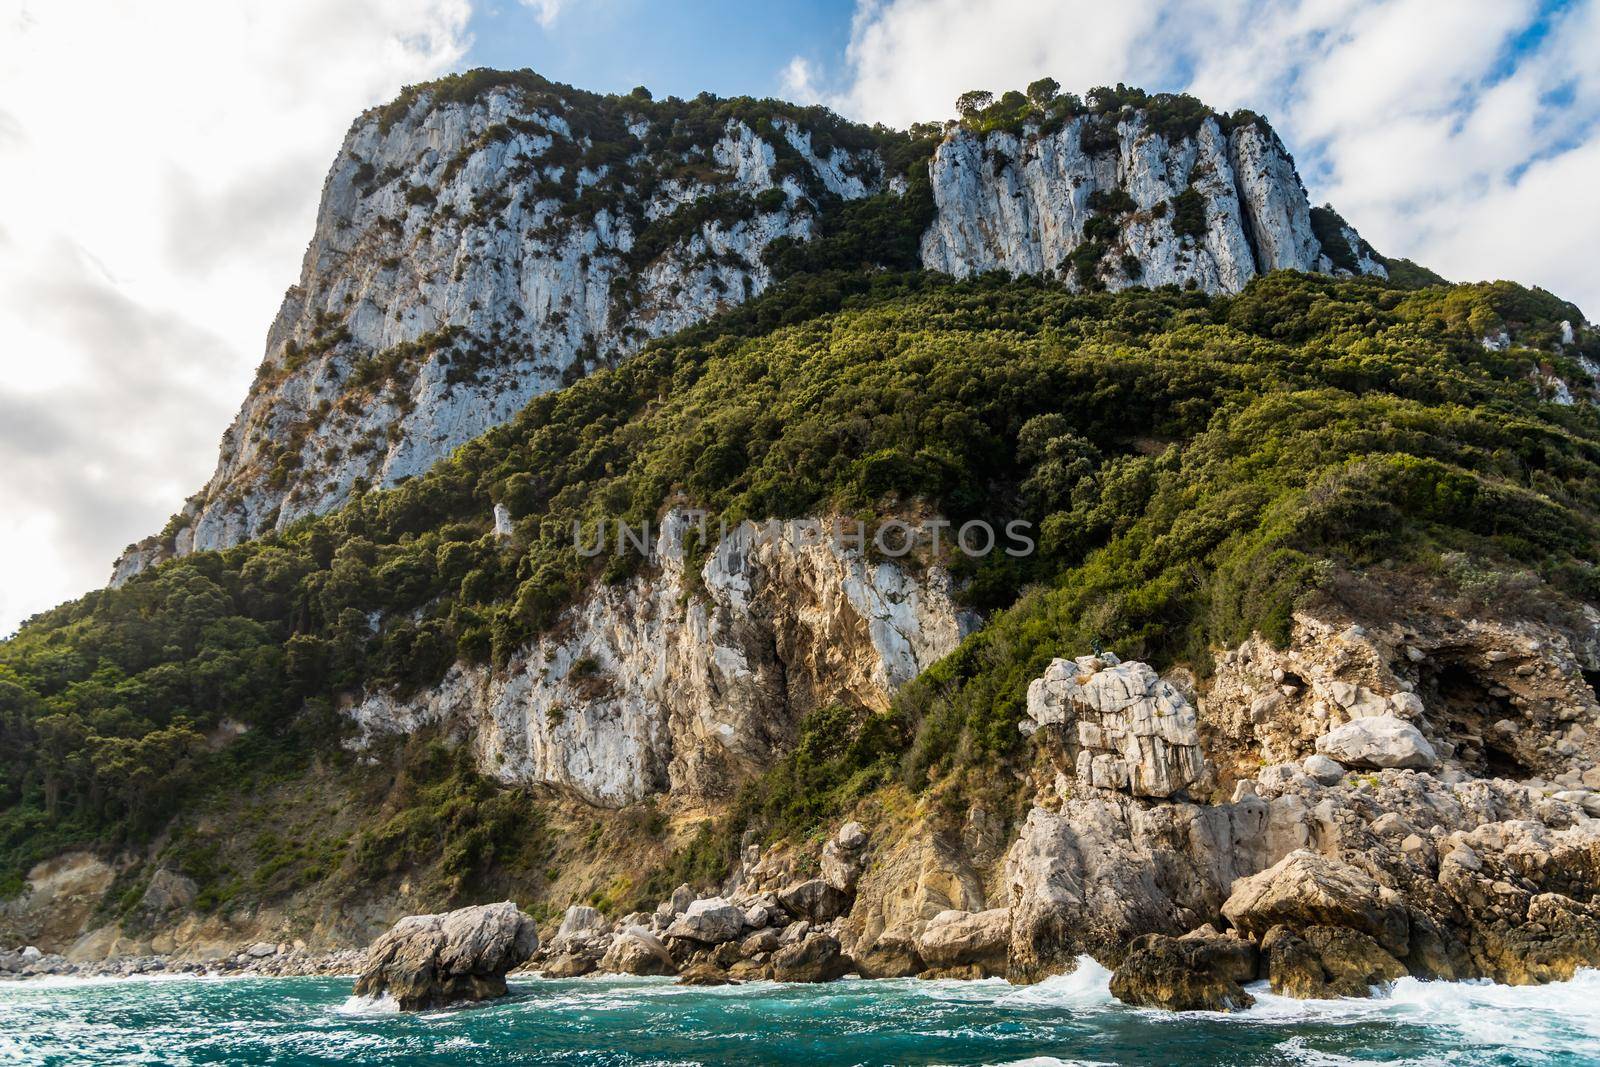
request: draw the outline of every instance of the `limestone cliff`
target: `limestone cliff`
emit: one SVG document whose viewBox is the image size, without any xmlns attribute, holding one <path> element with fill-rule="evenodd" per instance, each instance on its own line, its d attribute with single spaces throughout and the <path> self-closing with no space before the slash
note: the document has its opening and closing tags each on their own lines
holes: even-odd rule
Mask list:
<svg viewBox="0 0 1600 1067">
<path fill-rule="evenodd" d="M 919 252 L 923 267 L 959 276 L 997 270 L 1054 275 L 1074 288 L 1175 285 L 1235 293 L 1257 274 L 1276 269 L 1384 274 L 1369 247 L 1331 211 L 1320 229 L 1290 157 L 1262 119 L 1207 117 L 1185 130 L 1158 129 L 1146 108 L 1079 115 L 1061 125 L 977 134 L 950 122 L 930 158 L 910 164 L 930 179 L 912 191 L 904 174 L 889 174 L 881 148 L 911 144 L 906 135 L 852 126 L 822 111 L 764 102 L 760 106 L 655 104 L 646 97 L 598 97 L 526 75 L 493 75 L 471 94 L 450 83 L 416 90 L 356 120 L 333 162 L 300 278 L 286 294 L 251 391 L 222 440 L 216 472 L 161 534 L 129 547 L 114 568 L 113 585 L 172 555 L 226 547 L 332 509 L 368 487 L 389 487 L 424 472 L 454 448 L 517 413 L 533 397 L 762 292 L 775 281 L 768 254 L 774 243 L 810 241 L 851 200 L 872 196 L 932 198 Z"/>
<path fill-rule="evenodd" d="M 1349 228 L 1330 238 L 1351 246 L 1325 251 L 1313 229 L 1311 207 L 1292 161 L 1276 135 L 1259 120 L 1244 122 L 1225 132 L 1217 117 L 1204 118 L 1192 136 L 1172 136 L 1150 129 L 1144 113 L 1136 111 L 1110 125 L 1100 116 L 1078 116 L 1053 133 L 957 132 L 938 147 L 929 166 L 939 215 L 922 240 L 923 261 L 927 267 L 961 276 L 997 269 L 1022 274 L 1058 273 L 1075 284 L 1099 283 L 1110 289 L 1173 284 L 1216 292 L 1238 292 L 1254 275 L 1277 269 L 1336 272 L 1336 263 L 1353 257 L 1360 273 L 1382 275 L 1386 272 Z"/>
<path fill-rule="evenodd" d="M 439 686 L 401 702 L 385 692 L 370 693 L 347 709 L 367 737 L 442 722 L 471 736 L 482 771 L 509 782 L 538 782 L 561 786 L 594 804 L 617 807 L 668 790 L 681 798 L 723 797 L 791 746 L 801 717 L 831 703 L 882 710 L 895 690 L 953 649 L 978 621 L 954 603 L 949 575 L 936 566 L 920 571 L 891 561 L 871 562 L 860 552 L 799 523 L 741 524 L 716 543 L 703 563 L 686 558 L 686 536 L 696 528 L 688 513 L 671 512 L 664 523 L 653 553 L 658 568 L 619 587 L 600 587 L 567 613 L 553 631 L 522 649 L 505 669 L 457 665 Z"/>
<path fill-rule="evenodd" d="M 827 134 L 782 116 L 697 123 L 653 113 L 647 99 L 601 98 L 545 82 L 532 89 L 515 78 L 462 101 L 430 88 L 363 115 L 352 125 L 326 179 L 318 220 L 297 283 L 290 288 L 267 338 L 265 357 L 243 406 L 223 437 L 216 472 L 162 535 L 130 547 L 115 567 L 114 584 L 170 555 L 223 548 L 337 506 L 364 488 L 391 486 L 423 472 L 452 449 L 518 412 L 532 397 L 764 290 L 773 280 L 762 254 L 775 239 L 811 237 L 823 205 L 878 191 L 883 165 L 871 148 L 813 147 Z"/>
</svg>

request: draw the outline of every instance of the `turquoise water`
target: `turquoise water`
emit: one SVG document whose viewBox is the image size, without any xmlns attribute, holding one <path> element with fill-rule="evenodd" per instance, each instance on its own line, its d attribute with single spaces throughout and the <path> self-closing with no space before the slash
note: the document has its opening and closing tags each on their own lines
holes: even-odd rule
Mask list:
<svg viewBox="0 0 1600 1067">
<path fill-rule="evenodd" d="M 997 982 L 848 981 L 817 987 L 758 984 L 712 988 L 678 987 L 663 979 L 514 980 L 511 998 L 473 1009 L 404 1015 L 350 999 L 348 979 L 220 979 L 74 980 L 0 984 L 0 1062 L 30 1064 L 505 1064 L 532 1063 L 619 1064 L 1133 1064 L 1175 1067 L 1204 1064 L 1600 1064 L 1600 972 L 1586 972 L 1569 984 L 1533 989 L 1402 981 L 1385 999 L 1297 1003 L 1265 994 L 1255 1010 L 1235 1016 L 1167 1014 L 1130 1009 L 1109 998 L 1104 971 L 1090 963 L 1077 973 L 1027 988 Z"/>
</svg>

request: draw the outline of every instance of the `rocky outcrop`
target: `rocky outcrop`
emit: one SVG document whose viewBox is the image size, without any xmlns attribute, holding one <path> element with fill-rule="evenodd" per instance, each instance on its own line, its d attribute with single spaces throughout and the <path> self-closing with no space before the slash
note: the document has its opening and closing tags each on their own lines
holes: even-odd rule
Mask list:
<svg viewBox="0 0 1600 1067">
<path fill-rule="evenodd" d="M 48 952 L 66 953 L 86 930 L 103 897 L 116 881 L 117 871 L 111 864 L 88 852 L 69 852 L 35 865 L 28 872 L 23 892 L 17 896 L 0 902 L 0 944 L 25 940 Z"/>
<path fill-rule="evenodd" d="M 1599 711 L 1583 671 L 1592 669 L 1594 619 L 1583 610 L 1563 618 L 1455 620 L 1443 604 L 1427 616 L 1392 614 L 1391 630 L 1324 611 L 1297 616 L 1293 640 L 1281 651 L 1255 641 L 1224 655 L 1198 710 L 1200 743 L 1229 770 L 1231 801 L 1138 795 L 1082 771 L 1083 757 L 1050 731 L 1039 729 L 1038 795 L 1006 860 L 1011 919 L 1010 974 L 1025 979 L 1071 969 L 1083 952 L 1127 968 L 1117 989 L 1135 1003 L 1208 1006 L 1234 1002 L 1233 991 L 1195 947 L 1171 944 L 1182 931 L 1210 924 L 1259 949 L 1261 974 L 1280 992 L 1297 996 L 1356 996 L 1406 975 L 1522 982 L 1553 981 L 1600 962 L 1600 908 L 1592 872 L 1600 871 L 1600 778 L 1591 746 Z M 1091 678 L 1085 670 L 1067 679 L 1060 659 L 1033 690 L 1082 688 Z M 1065 706 L 1035 699 L 1029 717 L 1066 728 L 1074 719 Z M 1264 753 L 1284 760 L 1260 766 Z"/>
<path fill-rule="evenodd" d="M 615 937 L 600 963 L 601 969 L 612 972 L 639 975 L 668 975 L 677 973 L 677 965 L 667 948 L 653 932 L 638 926 L 629 926 L 620 931 Z"/>
<path fill-rule="evenodd" d="M 299 280 L 285 295 L 250 392 L 222 440 L 216 472 L 162 533 L 130 546 L 113 568 L 113 585 L 171 556 L 227 547 L 337 507 L 369 487 L 390 487 L 425 472 L 460 444 L 511 418 L 534 397 L 763 292 L 775 281 L 765 253 L 778 242 L 810 240 L 842 202 L 906 189 L 903 176 L 890 181 L 874 143 L 886 138 L 858 128 L 842 148 L 833 125 L 781 107 L 765 119 L 686 120 L 663 108 L 508 76 L 474 93 L 428 86 L 356 119 L 333 162 Z M 1319 237 L 1294 163 L 1264 121 L 1209 118 L 1178 132 L 1133 109 L 1114 115 L 1080 115 L 1056 129 L 975 134 L 955 125 L 927 163 L 934 214 L 919 243 L 924 267 L 962 277 L 987 271 L 1058 275 L 1070 286 L 1178 285 L 1234 293 L 1259 273 L 1281 268 L 1383 274 L 1385 269 L 1343 220 Z"/>
<path fill-rule="evenodd" d="M 929 169 L 938 216 L 921 240 L 925 267 L 961 276 L 996 270 L 1022 274 L 1056 273 L 1076 286 L 1090 280 L 1109 289 L 1172 284 L 1218 292 L 1236 292 L 1257 274 L 1276 269 L 1335 271 L 1313 231 L 1309 203 L 1291 159 L 1274 133 L 1259 119 L 1225 128 L 1217 118 L 1206 118 L 1188 135 L 1169 136 L 1153 130 L 1147 113 L 1135 110 L 1121 117 L 1079 116 L 1052 131 L 995 132 L 981 135 L 957 128 L 937 149 Z M 1095 238 L 1096 217 L 1110 219 L 1114 236 Z M 1381 265 L 1368 256 L 1358 262 L 1363 273 L 1385 274 Z M 1096 251 L 1081 274 L 1078 264 L 1090 246 Z"/>
<path fill-rule="evenodd" d="M 816 231 L 824 203 L 867 195 L 883 188 L 882 164 L 872 149 L 814 148 L 813 131 L 792 118 L 727 122 L 691 136 L 662 110 L 556 86 L 539 90 L 512 80 L 465 100 L 433 87 L 356 119 L 332 164 L 303 268 L 267 335 L 265 357 L 243 406 L 223 438 L 216 472 L 164 535 L 130 547 L 114 569 L 117 582 L 172 554 L 225 547 L 337 506 L 364 487 L 390 486 L 423 472 L 464 442 L 509 419 L 533 397 L 765 290 L 774 280 L 762 254 L 778 238 L 805 240 Z"/>
<path fill-rule="evenodd" d="M 1270 930 L 1261 941 L 1261 951 L 1266 961 L 1267 976 L 1273 992 L 1303 999 L 1368 996 L 1374 987 L 1384 986 L 1409 973 L 1406 967 L 1371 936 L 1345 927 L 1315 926 L 1303 928 L 1298 934 L 1281 925 Z"/>
<path fill-rule="evenodd" d="M 684 540 L 697 527 L 691 513 L 671 512 L 662 523 L 652 559 L 658 568 L 623 585 L 599 587 L 503 669 L 457 665 L 438 686 L 402 702 L 381 691 L 346 709 L 365 735 L 404 732 L 443 722 L 470 732 L 483 772 L 509 782 L 542 782 L 563 787 L 594 804 L 617 806 L 668 790 L 683 796 L 724 796 L 792 744 L 798 722 L 811 710 L 835 703 L 870 709 L 884 709 L 895 690 L 957 645 L 977 620 L 956 606 L 950 577 L 937 566 L 918 573 L 889 561 L 872 562 L 854 547 L 803 523 L 741 524 L 720 540 L 692 575 Z"/>
<path fill-rule="evenodd" d="M 1136 939 L 1111 977 L 1110 990 L 1120 1001 L 1138 1006 L 1158 1007 L 1176 1011 L 1234 1011 L 1250 1007 L 1255 1001 L 1241 984 L 1255 980 L 1258 966 L 1258 950 L 1252 941 L 1219 935 L 1210 926 L 1179 938 L 1153 933 Z"/>
<path fill-rule="evenodd" d="M 1300 760 L 1319 749 L 1319 740 L 1346 725 L 1378 718 L 1387 732 L 1405 736 L 1406 763 L 1428 766 L 1427 751 L 1393 718 L 1414 727 L 1440 767 L 1473 777 L 1502 777 L 1580 788 L 1584 773 L 1600 761 L 1600 736 L 1586 725 L 1600 716 L 1600 705 L 1585 673 L 1600 670 L 1600 613 L 1588 607 L 1566 619 L 1459 614 L 1446 599 L 1414 587 L 1394 603 L 1375 604 L 1358 619 L 1342 608 L 1297 612 L 1287 648 L 1275 649 L 1257 638 L 1219 656 L 1212 683 L 1200 702 L 1199 715 L 1210 731 L 1207 755 L 1222 770 L 1222 780 L 1254 776 L 1251 768 Z M 1350 730 L 1355 739 L 1374 731 L 1368 724 Z"/>
<path fill-rule="evenodd" d="M 418 1010 L 463 1001 L 478 1001 L 506 994 L 505 973 L 528 960 L 540 946 L 535 921 L 508 902 L 470 907 L 442 914 L 411 916 L 401 920 L 371 946 L 354 988 L 357 996 L 393 998 L 401 1010 Z"/>
<path fill-rule="evenodd" d="M 722 897 L 697 900 L 665 930 L 665 936 L 686 939 L 708 944 L 717 944 L 737 938 L 747 923 L 744 910 L 733 905 Z"/>
<path fill-rule="evenodd" d="M 1259 941 L 1274 927 L 1304 928 L 1320 926 L 1347 928 L 1370 936 L 1395 954 L 1403 956 L 1409 952 L 1409 920 L 1407 910 L 1393 889 L 1386 891 L 1362 871 L 1346 863 L 1298 849 L 1264 872 L 1240 880 L 1221 909 L 1224 917 L 1242 933 Z"/>
<path fill-rule="evenodd" d="M 917 953 L 928 967 L 947 974 L 970 971 L 976 976 L 1006 974 L 1011 926 L 1009 909 L 998 908 L 979 912 L 945 911 L 930 920 L 914 942 Z"/>
<path fill-rule="evenodd" d="M 814 983 L 834 981 L 850 971 L 850 959 L 843 954 L 836 938 L 823 933 L 811 933 L 803 939 L 779 948 L 772 958 L 772 974 L 774 979 L 782 982 Z"/>
<path fill-rule="evenodd" d="M 859 822 L 849 821 L 824 846 L 821 858 L 821 876 L 823 881 L 839 891 L 848 893 L 854 889 L 866 862 L 865 850 L 868 843 L 868 836 Z"/>
<path fill-rule="evenodd" d="M 841 916 L 847 908 L 848 898 L 845 893 L 819 878 L 806 880 L 786 888 L 778 893 L 778 899 L 791 914 L 816 922 L 826 922 Z"/>
<path fill-rule="evenodd" d="M 1114 963 L 1131 940 L 1147 933 L 1179 934 L 1220 918 L 1220 909 L 1236 878 L 1262 870 L 1282 832 L 1273 826 L 1269 806 L 1254 797 L 1232 804 L 1149 803 L 1107 791 L 1079 788 L 1076 796 L 1032 808 L 1006 858 L 1005 875 L 1012 921 L 1010 964 L 1012 977 L 1033 980 L 1072 969 L 1081 954 Z"/>
<path fill-rule="evenodd" d="M 1194 709 L 1180 692 L 1145 663 L 1121 663 L 1111 654 L 1054 660 L 1042 677 L 1029 684 L 1025 734 L 1044 726 L 1059 727 L 1064 732 L 1069 753 L 1073 754 L 1076 778 L 1097 789 L 1127 790 L 1138 796 L 1169 797 L 1201 782 L 1206 773 Z"/>
</svg>

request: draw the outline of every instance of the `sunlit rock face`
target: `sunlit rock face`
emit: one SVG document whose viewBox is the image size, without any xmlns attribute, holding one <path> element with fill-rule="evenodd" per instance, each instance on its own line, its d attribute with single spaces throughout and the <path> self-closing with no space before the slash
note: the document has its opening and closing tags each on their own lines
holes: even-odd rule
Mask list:
<svg viewBox="0 0 1600 1067">
<path fill-rule="evenodd" d="M 130 547 L 114 568 L 113 585 L 170 556 L 229 546 L 336 508 L 368 487 L 387 487 L 424 473 L 464 442 L 509 419 L 533 398 L 766 291 L 775 280 L 767 255 L 775 242 L 813 240 L 829 213 L 862 196 L 908 194 L 905 174 L 889 175 L 878 147 L 894 136 L 854 127 L 846 148 L 827 131 L 842 125 L 823 113 L 772 111 L 693 127 L 626 98 L 599 98 L 558 87 L 531 92 L 510 83 L 459 101 L 427 88 L 355 121 L 330 171 L 299 281 L 287 291 L 250 393 L 223 438 L 216 472 L 163 533 Z M 932 204 L 920 249 L 925 268 L 962 277 L 993 270 L 1052 275 L 1073 288 L 1177 285 L 1226 294 L 1273 268 L 1383 274 L 1383 266 L 1343 220 L 1319 232 L 1343 248 L 1323 248 L 1294 163 L 1265 122 L 1204 118 L 1188 133 L 1157 133 L 1147 110 L 1128 109 L 1116 116 L 1083 115 L 1053 130 L 979 135 L 953 125 L 927 163 Z"/>
<path fill-rule="evenodd" d="M 1307 194 L 1280 139 L 1257 120 L 1225 131 L 1217 118 L 1205 118 L 1192 136 L 1169 137 L 1149 129 L 1144 113 L 1135 111 L 1108 131 L 1096 116 L 1079 116 L 1052 133 L 954 133 L 939 146 L 930 165 L 938 217 L 922 239 L 922 257 L 927 268 L 962 276 L 998 269 L 1020 274 L 1059 273 L 1070 285 L 1096 284 L 1112 290 L 1171 284 L 1214 292 L 1237 292 L 1255 275 L 1280 268 L 1334 273 L 1337 269 L 1315 236 Z M 1351 229 L 1341 233 L 1362 273 L 1382 275 L 1385 270 Z M 1080 268 L 1081 249 L 1093 239 L 1103 248 Z M 1096 237 L 1093 217 L 1108 218 L 1116 231 Z"/>
<path fill-rule="evenodd" d="M 620 586 L 599 586 L 550 631 L 520 651 L 503 670 L 458 664 L 439 685 L 402 701 L 377 690 L 347 710 L 366 738 L 440 723 L 471 734 L 482 770 L 505 781 L 555 784 L 597 805 L 620 806 L 669 789 L 679 796 L 722 797 L 789 747 L 805 714 L 833 703 L 883 710 L 896 690 L 955 647 L 979 620 L 957 605 L 948 573 L 870 559 L 860 550 L 828 538 L 811 538 L 800 523 L 742 524 L 718 541 L 703 563 L 686 563 L 684 539 L 692 524 L 684 513 L 670 513 L 656 543 L 657 570 Z"/>
<path fill-rule="evenodd" d="M 764 291 L 774 279 L 762 255 L 777 238 L 809 239 L 824 205 L 868 195 L 882 188 L 882 166 L 875 150 L 813 149 L 813 132 L 785 118 L 751 124 L 735 119 L 690 139 L 626 111 L 626 101 L 606 105 L 627 127 L 601 130 L 579 105 L 568 115 L 545 94 L 535 101 L 511 86 L 488 91 L 469 103 L 439 102 L 426 90 L 410 106 L 375 110 L 355 121 L 330 171 L 299 281 L 286 293 L 250 394 L 223 438 L 216 473 L 163 535 L 130 547 L 113 572 L 116 583 L 171 555 L 222 548 L 339 506 L 362 488 L 391 486 L 426 471 L 454 448 L 517 413 L 531 398 Z"/>
</svg>

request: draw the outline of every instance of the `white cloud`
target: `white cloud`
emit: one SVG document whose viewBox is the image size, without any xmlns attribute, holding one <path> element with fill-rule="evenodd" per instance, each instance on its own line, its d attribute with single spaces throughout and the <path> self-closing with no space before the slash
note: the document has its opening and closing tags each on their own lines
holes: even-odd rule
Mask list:
<svg viewBox="0 0 1600 1067">
<path fill-rule="evenodd" d="M 565 3 L 565 0 L 519 0 L 523 5 L 533 10 L 536 18 L 540 25 L 546 27 L 551 26 L 559 14 Z"/>
<path fill-rule="evenodd" d="M 1121 81 L 1155 90 L 1188 90 L 1221 110 L 1248 107 L 1267 114 L 1295 154 L 1314 201 L 1330 200 L 1383 252 L 1420 261 L 1448 276 L 1465 279 L 1505 277 L 1545 286 L 1600 317 L 1600 219 L 1589 191 L 1600 179 L 1600 63 L 1600 0 L 1578 0 L 1544 15 L 1536 0 L 1129 0 L 1113 5 L 1094 0 L 860 0 L 840 82 L 817 86 L 813 67 L 801 66 L 804 87 L 848 116 L 899 124 L 950 116 L 957 93 L 972 88 L 1007 90 L 1049 74 L 1074 91 Z"/>
<path fill-rule="evenodd" d="M 803 57 L 794 56 L 780 74 L 780 91 L 785 99 L 802 104 L 812 104 L 823 101 L 824 93 L 817 83 L 817 76 L 810 62 Z"/>
<path fill-rule="evenodd" d="M 311 0 L 236 3 L 184 0 L 138 5 L 0 0 L 0 364 L 0 635 L 25 616 L 104 582 L 114 557 L 128 541 L 158 530 L 172 511 L 211 474 L 219 436 L 246 390 L 282 291 L 296 279 L 326 169 L 353 116 L 412 82 L 441 73 L 466 51 L 467 0 L 367 0 L 331 5 Z"/>
</svg>

